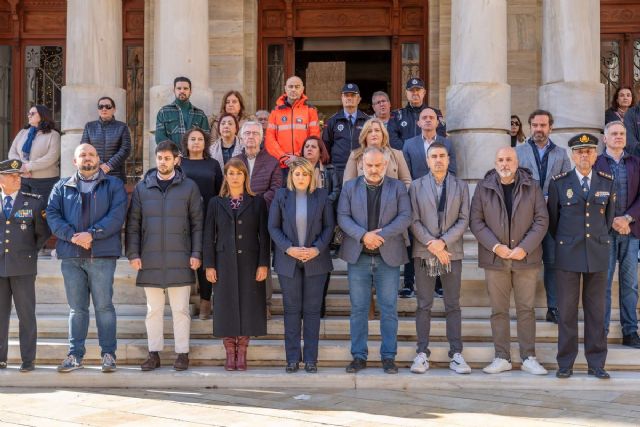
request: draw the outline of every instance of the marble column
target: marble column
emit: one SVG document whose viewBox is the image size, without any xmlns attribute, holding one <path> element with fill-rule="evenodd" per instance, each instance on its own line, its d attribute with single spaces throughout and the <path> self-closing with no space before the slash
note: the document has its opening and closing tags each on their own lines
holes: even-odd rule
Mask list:
<svg viewBox="0 0 640 427">
<path fill-rule="evenodd" d="M 68 176 L 74 172 L 73 159 L 73 152 L 80 141 L 85 123 L 97 119 L 98 114 L 96 107 L 98 98 L 102 96 L 108 96 L 114 99 L 117 108 L 116 119 L 126 121 L 126 93 L 123 87 L 122 20 L 122 0 L 67 0 L 67 9 L 66 70 L 66 84 L 62 89 L 61 100 L 62 118 L 61 167 L 61 176 Z"/>
<path fill-rule="evenodd" d="M 542 85 L 539 90 L 539 107 L 550 111 L 554 117 L 554 130 L 551 138 L 557 144 L 565 146 L 569 138 L 579 132 L 583 131 L 600 134 L 604 124 L 604 85 L 600 83 L 600 0 L 543 0 L 543 11 Z"/>
<path fill-rule="evenodd" d="M 208 0 L 156 0 L 154 6 L 154 20 L 153 75 L 150 93 L 149 124 L 150 136 L 148 140 L 149 160 L 149 167 L 154 166 L 155 134 L 156 116 L 159 108 L 174 101 L 173 81 L 176 76 L 186 76 L 192 81 L 191 103 L 210 116 L 213 110 L 213 92 L 210 87 L 209 76 L 209 23 Z"/>
<path fill-rule="evenodd" d="M 469 180 L 477 180 L 482 178 L 489 169 L 493 168 L 494 156 L 498 148 L 510 145 L 509 128 L 511 93 L 507 80 L 507 9 L 506 0 L 452 0 L 451 23 L 451 82 L 447 89 L 446 106 L 447 129 L 456 150 L 458 177 Z"/>
</svg>

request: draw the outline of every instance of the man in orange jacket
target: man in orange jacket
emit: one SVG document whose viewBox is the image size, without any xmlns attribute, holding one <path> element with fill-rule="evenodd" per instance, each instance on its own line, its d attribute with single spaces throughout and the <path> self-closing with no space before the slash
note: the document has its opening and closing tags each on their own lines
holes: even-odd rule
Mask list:
<svg viewBox="0 0 640 427">
<path fill-rule="evenodd" d="M 270 114 L 265 140 L 266 150 L 274 157 L 279 160 L 283 173 L 285 184 L 289 163 L 301 155 L 301 150 L 304 140 L 311 135 L 320 137 L 320 132 L 317 109 L 307 103 L 307 98 L 304 94 L 304 86 L 302 80 L 296 76 L 292 76 L 286 81 L 284 94 L 276 100 L 276 105 Z"/>
</svg>

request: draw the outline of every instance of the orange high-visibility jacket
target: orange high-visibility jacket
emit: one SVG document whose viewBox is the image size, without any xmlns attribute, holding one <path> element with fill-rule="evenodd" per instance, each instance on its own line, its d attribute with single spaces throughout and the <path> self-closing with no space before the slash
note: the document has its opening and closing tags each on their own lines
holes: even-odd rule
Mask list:
<svg viewBox="0 0 640 427">
<path fill-rule="evenodd" d="M 298 156 L 301 155 L 301 151 L 304 140 L 311 135 L 320 137 L 320 131 L 317 111 L 315 107 L 307 104 L 307 99 L 306 95 L 302 94 L 301 98 L 295 101 L 291 107 L 286 101 L 286 95 L 283 95 L 277 100 L 275 109 L 270 113 L 268 126 L 265 138 L 265 147 L 268 152 L 279 161 L 282 168 L 287 168 L 285 162 L 291 154 Z"/>
</svg>

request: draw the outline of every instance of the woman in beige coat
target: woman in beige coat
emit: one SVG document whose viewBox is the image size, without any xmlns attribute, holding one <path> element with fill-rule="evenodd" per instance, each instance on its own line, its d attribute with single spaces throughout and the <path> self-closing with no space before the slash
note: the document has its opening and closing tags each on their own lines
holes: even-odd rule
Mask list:
<svg viewBox="0 0 640 427">
<path fill-rule="evenodd" d="M 43 105 L 36 105 L 30 108 L 28 115 L 28 125 L 17 134 L 12 143 L 8 155 L 9 159 L 20 159 L 23 165 L 21 170 L 22 184 L 23 191 L 42 195 L 46 201 L 54 185 L 60 178 L 60 134 L 55 128 L 55 123 L 49 109 Z"/>
<path fill-rule="evenodd" d="M 411 175 L 402 151 L 391 148 L 389 141 L 389 136 L 383 121 L 377 118 L 371 118 L 364 124 L 359 137 L 359 141 L 360 147 L 351 152 L 344 171 L 343 182 L 344 183 L 363 174 L 363 169 L 362 156 L 365 149 L 369 146 L 377 146 L 383 149 L 388 155 L 388 164 L 386 172 L 386 176 L 401 180 L 408 188 L 411 183 Z"/>
</svg>

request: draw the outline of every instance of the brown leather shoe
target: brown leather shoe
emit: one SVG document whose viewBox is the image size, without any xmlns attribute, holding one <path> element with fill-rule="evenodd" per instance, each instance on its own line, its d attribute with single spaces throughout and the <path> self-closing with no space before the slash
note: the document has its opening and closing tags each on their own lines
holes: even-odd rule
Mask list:
<svg viewBox="0 0 640 427">
<path fill-rule="evenodd" d="M 207 320 L 211 319 L 212 310 L 211 309 L 211 302 L 210 300 L 206 300 L 201 298 L 200 303 L 199 319 L 202 320 Z"/>
<path fill-rule="evenodd" d="M 148 353 L 148 357 L 141 365 L 141 370 L 144 371 L 151 371 L 161 366 L 159 354 L 158 352 L 150 352 Z"/>
<path fill-rule="evenodd" d="M 178 352 L 176 361 L 174 363 L 174 370 L 178 371 L 182 371 L 187 370 L 189 366 L 189 362 L 188 353 L 179 353 Z"/>
<path fill-rule="evenodd" d="M 247 352 L 247 348 L 250 340 L 249 336 L 239 336 L 238 339 L 236 361 L 236 369 L 244 372 L 247 368 L 247 362 L 246 358 Z"/>
<path fill-rule="evenodd" d="M 223 343 L 226 353 L 226 359 L 224 367 L 226 371 L 231 371 L 236 370 L 236 337 L 223 337 Z"/>
</svg>

